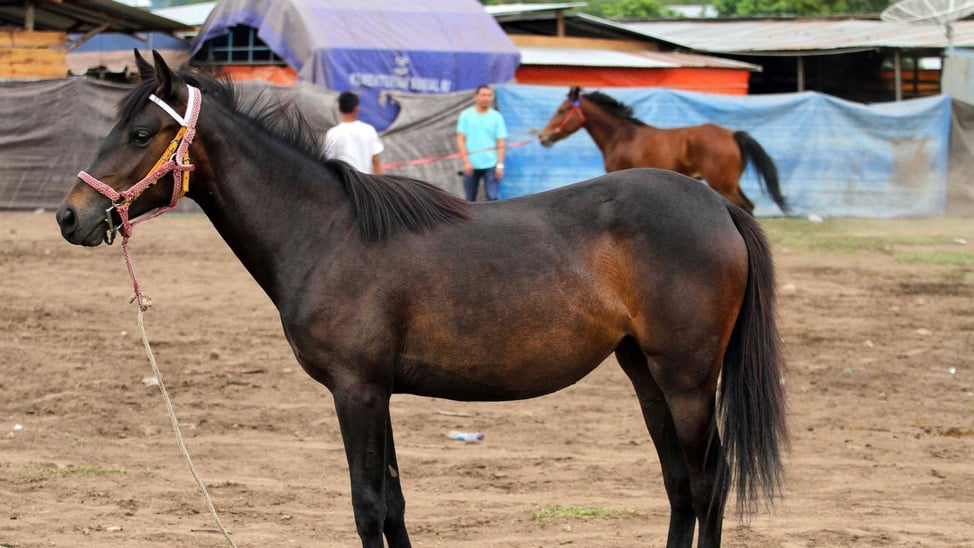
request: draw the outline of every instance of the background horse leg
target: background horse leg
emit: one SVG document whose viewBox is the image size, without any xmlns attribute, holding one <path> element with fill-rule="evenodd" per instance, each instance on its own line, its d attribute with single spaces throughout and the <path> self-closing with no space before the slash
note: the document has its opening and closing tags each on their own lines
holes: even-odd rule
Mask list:
<svg viewBox="0 0 974 548">
<path fill-rule="evenodd" d="M 404 519 L 405 507 L 405 500 L 403 496 L 395 447 L 391 418 L 387 412 L 385 469 L 386 477 L 385 486 L 386 516 L 384 524 L 384 531 L 389 547 L 405 547 L 410 545 Z"/>
<path fill-rule="evenodd" d="M 733 204 L 745 210 L 753 216 L 754 204 L 744 193 L 740 185 L 740 173 L 725 168 L 713 173 L 708 173 L 709 177 L 704 178 L 709 186 Z"/>
<path fill-rule="evenodd" d="M 637 395 L 646 424 L 657 451 L 662 469 L 664 484 L 670 504 L 671 512 L 666 548 L 686 547 L 692 544 L 696 516 L 692 504 L 689 475 L 670 412 L 661 391 L 651 375 L 646 357 L 633 339 L 627 338 L 616 348 L 615 355 L 620 365 L 631 381 Z"/>
<path fill-rule="evenodd" d="M 384 548 L 382 536 L 386 521 L 387 509 L 386 481 L 388 474 L 386 445 L 390 437 L 388 433 L 389 403 L 390 395 L 375 387 L 359 385 L 354 387 L 334 390 L 334 400 L 349 467 L 351 482 L 351 493 L 356 527 L 364 548 Z"/>
<path fill-rule="evenodd" d="M 734 204 L 743 209 L 749 213 L 753 216 L 754 205 L 752 201 L 745 195 L 740 187 L 738 181 L 738 185 L 736 187 L 736 198 L 731 200 Z"/>
</svg>

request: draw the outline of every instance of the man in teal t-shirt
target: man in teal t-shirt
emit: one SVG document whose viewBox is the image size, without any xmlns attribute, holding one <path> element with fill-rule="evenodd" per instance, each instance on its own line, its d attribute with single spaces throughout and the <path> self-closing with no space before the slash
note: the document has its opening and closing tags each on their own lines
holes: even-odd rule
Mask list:
<svg viewBox="0 0 974 548">
<path fill-rule="evenodd" d="M 480 180 L 483 179 L 486 199 L 490 201 L 499 199 L 499 182 L 503 178 L 504 170 L 505 141 L 507 134 L 504 118 L 498 111 L 492 108 L 495 93 L 488 85 L 481 85 L 476 90 L 474 98 L 475 106 L 467 108 L 460 114 L 457 127 L 457 139 L 458 149 L 463 162 L 463 182 L 467 201 L 476 201 Z"/>
</svg>

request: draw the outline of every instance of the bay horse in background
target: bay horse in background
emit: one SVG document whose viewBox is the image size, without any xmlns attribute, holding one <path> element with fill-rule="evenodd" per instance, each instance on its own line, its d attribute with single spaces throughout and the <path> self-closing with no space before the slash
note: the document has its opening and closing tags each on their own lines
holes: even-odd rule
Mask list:
<svg viewBox="0 0 974 548">
<path fill-rule="evenodd" d="M 735 131 L 710 123 L 700 125 L 667 129 L 656 128 L 635 118 L 632 108 L 601 92 L 596 91 L 583 94 L 580 87 L 572 86 L 564 103 L 560 105 L 539 136 L 540 144 L 549 147 L 584 127 L 602 152 L 606 173 L 637 167 L 651 167 L 672 170 L 704 181 L 712 188 L 733 203 L 753 214 L 754 205 L 740 187 L 739 180 L 749 161 L 753 163 L 763 189 L 786 215 L 789 211 L 787 203 L 779 188 L 778 173 L 774 162 L 759 143 L 745 131 Z"/>
<path fill-rule="evenodd" d="M 469 203 L 432 185 L 405 177 L 362 174 L 343 162 L 322 159 L 314 130 L 292 111 L 240 104 L 231 85 L 192 69 L 171 70 L 156 52 L 154 66 L 136 55 L 142 83 L 122 99 L 118 121 L 57 211 L 56 219 L 67 242 L 92 247 L 111 241 L 117 225 L 128 242 L 134 220 L 171 206 L 183 191 L 196 202 L 278 310 L 287 340 L 304 371 L 332 392 L 348 463 L 355 522 L 363 547 L 409 546 L 404 499 L 389 407 L 393 393 L 467 401 L 517 400 L 545 395 L 575 384 L 613 353 L 631 382 L 659 457 L 671 510 L 667 546 L 692 546 L 696 528 L 699 547 L 719 546 L 726 499 L 733 485 L 740 513 L 753 511 L 761 499 L 773 500 L 780 492 L 782 448 L 786 437 L 780 341 L 775 318 L 775 282 L 769 246 L 757 222 L 744 211 L 682 175 L 664 170 L 628 170 L 538 194 L 498 202 Z M 195 162 L 187 188 L 183 174 L 171 184 L 157 170 L 189 173 L 186 152 Z"/>
</svg>

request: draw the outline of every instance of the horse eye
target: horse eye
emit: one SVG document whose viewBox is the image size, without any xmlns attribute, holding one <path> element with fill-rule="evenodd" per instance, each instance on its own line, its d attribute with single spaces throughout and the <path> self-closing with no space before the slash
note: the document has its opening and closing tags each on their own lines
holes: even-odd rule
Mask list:
<svg viewBox="0 0 974 548">
<path fill-rule="evenodd" d="M 135 131 L 132 135 L 131 139 L 134 144 L 141 146 L 148 144 L 151 138 L 151 134 L 147 130 L 141 129 Z"/>
<path fill-rule="evenodd" d="M 561 107 L 563 108 L 559 108 L 557 112 L 559 114 L 563 114 L 568 110 L 567 107 Z"/>
</svg>

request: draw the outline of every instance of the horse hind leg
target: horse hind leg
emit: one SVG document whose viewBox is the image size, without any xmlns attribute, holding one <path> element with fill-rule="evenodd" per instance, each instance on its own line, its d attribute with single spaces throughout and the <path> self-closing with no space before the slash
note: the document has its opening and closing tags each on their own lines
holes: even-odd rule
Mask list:
<svg viewBox="0 0 974 548">
<path fill-rule="evenodd" d="M 744 193 L 740 185 L 739 179 L 730 179 L 721 182 L 719 188 L 718 192 L 724 196 L 730 202 L 744 210 L 753 216 L 754 204 Z"/>
<path fill-rule="evenodd" d="M 753 216 L 754 206 L 753 202 L 746 196 L 740 186 L 736 186 L 736 196 L 734 200 L 730 200 L 736 205 L 744 210 Z"/>
<path fill-rule="evenodd" d="M 693 508 L 689 475 L 680 446 L 672 416 L 661 391 L 652 377 L 646 357 L 633 339 L 627 337 L 616 349 L 615 354 L 618 362 L 629 378 L 636 392 L 645 422 L 655 446 L 662 469 L 664 485 L 670 504 L 670 520 L 667 541 L 667 548 L 688 546 L 692 544 L 696 516 Z"/>
<path fill-rule="evenodd" d="M 663 478 L 671 509 L 667 548 L 692 546 L 695 524 L 699 519 L 698 547 L 720 546 L 723 513 L 727 492 L 726 486 L 716 484 L 719 468 L 725 465 L 722 450 L 714 419 L 714 393 L 689 390 L 671 390 L 666 394 L 653 375 L 651 364 L 634 339 L 626 339 L 616 350 L 617 359 L 632 383 L 639 399 L 645 422 L 656 447 L 663 473 Z M 666 365 L 656 358 L 655 369 Z"/>
<path fill-rule="evenodd" d="M 753 216 L 754 204 L 744 193 L 740 185 L 740 173 L 735 174 L 734 172 L 728 169 L 723 169 L 709 174 L 710 176 L 705 179 L 710 187 L 730 202 L 748 212 Z"/>
</svg>

